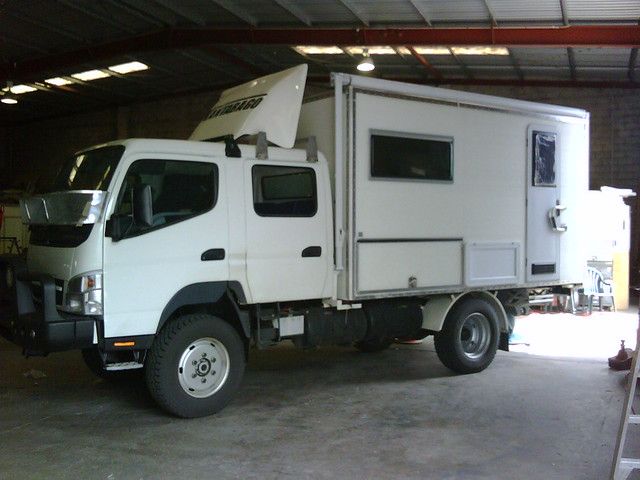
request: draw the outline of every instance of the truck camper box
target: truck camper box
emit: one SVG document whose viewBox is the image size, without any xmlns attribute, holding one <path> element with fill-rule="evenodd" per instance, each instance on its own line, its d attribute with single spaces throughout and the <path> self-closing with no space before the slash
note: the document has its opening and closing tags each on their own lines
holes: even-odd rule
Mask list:
<svg viewBox="0 0 640 480">
<path fill-rule="evenodd" d="M 334 177 L 336 266 L 339 273 L 337 298 L 355 300 L 389 296 L 462 292 L 467 290 L 562 285 L 581 282 L 585 263 L 582 247 L 582 207 L 588 184 L 589 114 L 582 110 L 343 74 L 333 74 L 334 94 L 303 103 L 298 132 L 299 140 L 315 135 L 320 150 L 325 154 Z"/>
</svg>

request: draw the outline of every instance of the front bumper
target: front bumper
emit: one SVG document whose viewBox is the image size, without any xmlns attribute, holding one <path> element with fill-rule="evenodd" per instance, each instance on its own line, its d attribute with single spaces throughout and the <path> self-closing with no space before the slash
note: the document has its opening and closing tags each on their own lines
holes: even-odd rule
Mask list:
<svg viewBox="0 0 640 480">
<path fill-rule="evenodd" d="M 68 315 L 56 309 L 56 287 L 53 277 L 43 274 L 28 274 L 14 265 L 0 264 L 1 272 L 5 278 L 6 267 L 14 269 L 14 285 L 8 285 L 4 279 L 0 285 L 0 298 L 5 299 L 0 306 L 0 334 L 15 343 L 23 347 L 23 353 L 28 356 L 43 355 L 54 352 L 93 347 L 95 326 L 98 319 L 94 317 Z"/>
</svg>

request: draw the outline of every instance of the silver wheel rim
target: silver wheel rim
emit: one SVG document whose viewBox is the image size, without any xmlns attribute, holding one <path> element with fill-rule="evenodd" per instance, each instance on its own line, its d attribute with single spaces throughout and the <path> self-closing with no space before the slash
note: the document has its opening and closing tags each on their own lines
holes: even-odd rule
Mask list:
<svg viewBox="0 0 640 480">
<path fill-rule="evenodd" d="M 488 351 L 491 338 L 491 328 L 489 320 L 484 314 L 476 312 L 467 316 L 463 322 L 460 334 L 460 340 L 463 352 L 466 357 L 474 360 L 480 358 Z"/>
<path fill-rule="evenodd" d="M 178 377 L 180 385 L 187 394 L 196 398 L 206 398 L 216 393 L 224 384 L 228 378 L 230 362 L 229 354 L 225 346 L 217 339 L 206 337 L 191 342 L 181 356 L 178 367 Z"/>
</svg>

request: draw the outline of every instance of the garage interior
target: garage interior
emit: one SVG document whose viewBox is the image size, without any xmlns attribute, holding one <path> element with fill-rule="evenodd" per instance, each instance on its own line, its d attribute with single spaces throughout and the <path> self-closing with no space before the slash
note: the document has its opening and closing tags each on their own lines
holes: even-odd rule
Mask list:
<svg viewBox="0 0 640 480">
<path fill-rule="evenodd" d="M 125 137 L 186 139 L 226 88 L 303 63 L 308 64 L 307 96 L 330 89 L 330 72 L 358 73 L 357 66 L 367 56 L 374 62 L 373 77 L 580 108 L 590 112 L 589 188 L 596 191 L 604 186 L 640 191 L 640 2 L 633 0 L 392 0 L 104 0 L 7 0 L 0 3 L 0 204 L 47 188 L 65 160 L 82 148 Z M 20 348 L 0 338 L 0 478 L 200 478 L 207 476 L 226 478 L 605 479 L 609 475 L 624 396 L 625 373 L 608 370 L 606 359 L 616 353 L 621 338 L 633 349 L 638 321 L 637 296 L 625 310 L 593 312 L 591 316 L 539 313 L 517 319 L 515 331 L 531 335 L 507 352 L 499 352 L 491 367 L 477 375 L 456 375 L 438 362 L 431 338 L 419 344 L 395 344 L 385 351 L 365 356 L 351 348 L 292 349 L 287 346 L 251 352 L 244 382 L 235 401 L 213 417 L 190 420 L 173 419 L 156 408 L 136 375 L 117 383 L 93 377 L 77 352 L 57 353 L 45 358 L 22 358 Z M 639 246 L 640 209 L 636 197 L 630 197 L 629 285 L 640 285 Z M 628 448 L 640 458 L 640 432 L 631 430 Z"/>
</svg>

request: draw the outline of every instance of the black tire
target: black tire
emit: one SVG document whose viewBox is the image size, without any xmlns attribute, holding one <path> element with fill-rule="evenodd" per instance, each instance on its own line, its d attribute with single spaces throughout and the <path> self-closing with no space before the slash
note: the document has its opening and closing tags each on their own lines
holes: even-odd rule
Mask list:
<svg viewBox="0 0 640 480">
<path fill-rule="evenodd" d="M 435 335 L 434 341 L 437 354 L 442 363 L 451 370 L 462 374 L 477 373 L 487 368 L 494 359 L 497 349 L 499 337 L 498 318 L 496 311 L 489 303 L 481 299 L 471 298 L 464 300 L 455 306 L 447 316 L 442 330 Z"/>
<path fill-rule="evenodd" d="M 161 408 L 179 417 L 192 418 L 214 414 L 227 405 L 237 390 L 243 377 L 245 365 L 245 353 L 243 341 L 233 326 L 218 317 L 204 314 L 193 314 L 175 318 L 165 325 L 155 340 L 147 358 L 145 373 L 147 386 L 151 395 Z"/>
<path fill-rule="evenodd" d="M 100 356 L 98 349 L 94 347 L 95 348 L 84 349 L 81 351 L 82 357 L 86 365 L 93 374 L 105 380 L 114 381 L 128 380 L 133 379 L 142 375 L 142 369 L 134 369 L 110 371 L 104 369 L 103 362 Z"/>
<path fill-rule="evenodd" d="M 362 352 L 367 353 L 373 353 L 382 351 L 387 349 L 393 343 L 393 339 L 381 338 L 377 338 L 373 339 L 369 339 L 357 342 L 353 345 Z"/>
</svg>

